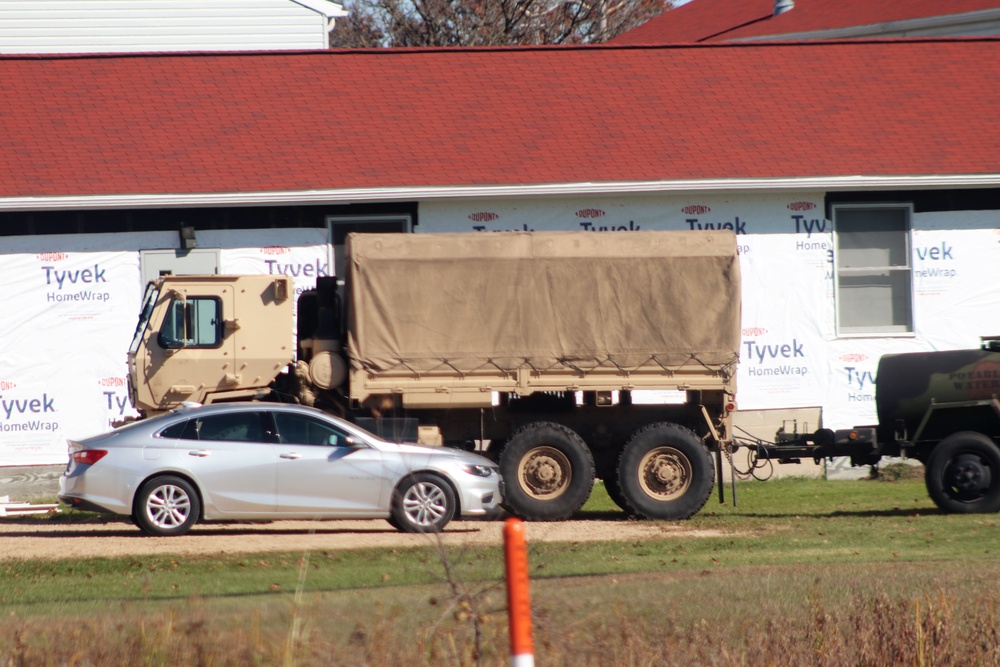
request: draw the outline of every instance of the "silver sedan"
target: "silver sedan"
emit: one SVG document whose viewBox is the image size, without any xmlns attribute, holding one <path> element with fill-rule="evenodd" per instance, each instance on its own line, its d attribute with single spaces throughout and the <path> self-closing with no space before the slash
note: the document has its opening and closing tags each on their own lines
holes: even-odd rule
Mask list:
<svg viewBox="0 0 1000 667">
<path fill-rule="evenodd" d="M 200 520 L 342 519 L 382 518 L 404 532 L 438 532 L 454 517 L 488 516 L 498 512 L 502 490 L 498 467 L 484 457 L 454 449 L 387 442 L 348 422 L 308 407 L 266 403 L 228 403 L 178 409 L 98 436 L 69 443 L 69 463 L 60 480 L 59 498 L 70 507 L 129 516 L 140 529 L 150 535 L 182 535 Z"/>
</svg>

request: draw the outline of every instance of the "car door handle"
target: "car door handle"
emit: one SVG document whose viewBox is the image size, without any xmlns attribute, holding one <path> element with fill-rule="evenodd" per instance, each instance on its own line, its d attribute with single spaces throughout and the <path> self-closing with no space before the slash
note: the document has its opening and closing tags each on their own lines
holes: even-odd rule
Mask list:
<svg viewBox="0 0 1000 667">
<path fill-rule="evenodd" d="M 211 452 L 207 450 L 190 450 L 189 455 L 197 457 L 205 457 L 210 456 Z"/>
<path fill-rule="evenodd" d="M 294 452 L 289 453 L 285 453 L 279 454 L 280 458 L 294 460 L 302 458 L 301 454 Z"/>
</svg>

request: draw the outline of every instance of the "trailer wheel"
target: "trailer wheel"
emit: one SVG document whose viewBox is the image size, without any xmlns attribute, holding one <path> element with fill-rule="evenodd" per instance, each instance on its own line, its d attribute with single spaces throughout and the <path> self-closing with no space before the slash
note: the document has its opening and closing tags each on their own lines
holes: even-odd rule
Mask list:
<svg viewBox="0 0 1000 667">
<path fill-rule="evenodd" d="M 645 518 L 667 520 L 678 520 L 690 518 L 704 506 L 711 494 L 715 478 L 715 473 L 710 454 L 695 433 L 678 425 L 664 422 L 649 425 L 636 432 L 623 449 L 618 468 L 618 480 L 628 511 Z"/>
<path fill-rule="evenodd" d="M 1000 450 L 988 436 L 975 432 L 959 432 L 946 437 L 930 452 L 925 469 L 925 481 L 929 494 L 935 503 L 942 511 L 950 513 L 994 513 L 1000 510 Z"/>
<path fill-rule="evenodd" d="M 520 428 L 510 436 L 500 456 L 500 470 L 505 483 L 505 507 L 514 515 L 524 519 L 549 521 L 566 519 L 580 509 L 589 496 L 593 486 L 595 474 L 592 454 L 580 436 L 565 426 L 549 422 L 536 422 Z"/>
</svg>

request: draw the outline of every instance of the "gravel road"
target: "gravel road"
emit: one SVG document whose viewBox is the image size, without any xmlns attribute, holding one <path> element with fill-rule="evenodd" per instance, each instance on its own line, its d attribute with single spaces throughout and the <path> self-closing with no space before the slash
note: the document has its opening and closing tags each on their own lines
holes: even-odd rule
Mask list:
<svg viewBox="0 0 1000 667">
<path fill-rule="evenodd" d="M 0 519 L 0 561 L 20 559 L 65 559 L 168 554 L 205 556 L 226 554 L 348 549 L 372 547 L 396 548 L 426 545 L 435 541 L 433 536 L 400 533 L 381 520 L 347 521 L 279 521 L 271 523 L 199 524 L 189 534 L 178 537 L 145 537 L 129 522 L 112 520 L 102 523 L 63 523 L 57 520 Z M 527 541 L 576 542 L 601 541 L 627 541 L 676 537 L 715 536 L 715 531 L 690 531 L 682 524 L 650 521 L 585 519 L 561 522 L 526 523 Z M 503 523 L 499 521 L 457 521 L 449 524 L 443 534 L 444 543 L 448 546 L 501 545 Z"/>
</svg>

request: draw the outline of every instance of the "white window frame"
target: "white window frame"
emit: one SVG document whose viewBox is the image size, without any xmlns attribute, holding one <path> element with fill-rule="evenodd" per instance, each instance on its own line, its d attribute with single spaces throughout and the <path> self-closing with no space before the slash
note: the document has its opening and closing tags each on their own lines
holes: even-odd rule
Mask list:
<svg viewBox="0 0 1000 667">
<path fill-rule="evenodd" d="M 912 250 L 912 230 L 913 208 L 912 204 L 902 203 L 856 203 L 852 204 L 833 204 L 832 215 L 834 222 L 834 260 L 833 265 L 835 312 L 837 336 L 843 338 L 910 337 L 915 336 L 914 288 Z M 902 211 L 905 219 L 905 227 L 903 231 L 905 247 L 904 252 L 905 264 L 892 264 L 881 266 L 853 267 L 842 269 L 839 263 L 840 251 L 840 237 L 838 223 L 838 212 L 846 210 L 855 210 L 874 211 L 883 210 Z M 847 326 L 842 325 L 842 305 L 846 297 L 841 287 L 841 275 L 863 275 L 874 271 L 880 271 L 905 273 L 907 295 L 908 321 L 901 325 L 886 324 L 867 327 Z"/>
</svg>

